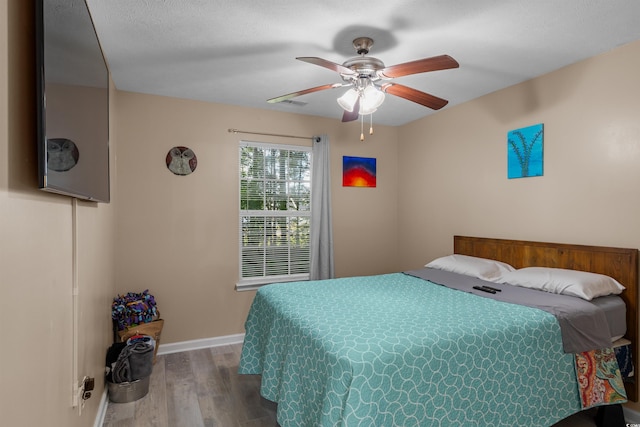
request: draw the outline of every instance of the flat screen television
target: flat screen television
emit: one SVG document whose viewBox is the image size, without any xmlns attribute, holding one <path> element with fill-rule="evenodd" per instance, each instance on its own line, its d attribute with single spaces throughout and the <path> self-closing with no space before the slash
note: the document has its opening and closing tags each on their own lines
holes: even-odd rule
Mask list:
<svg viewBox="0 0 640 427">
<path fill-rule="evenodd" d="M 85 0 L 36 0 L 36 38 L 37 130 L 39 187 L 43 190 L 87 200 L 102 202 L 110 202 L 109 160 L 109 72 Z"/>
</svg>

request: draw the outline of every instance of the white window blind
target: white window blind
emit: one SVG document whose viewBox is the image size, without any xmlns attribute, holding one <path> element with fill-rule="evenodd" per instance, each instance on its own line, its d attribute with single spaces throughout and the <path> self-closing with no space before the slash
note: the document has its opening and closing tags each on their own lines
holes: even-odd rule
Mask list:
<svg viewBox="0 0 640 427">
<path fill-rule="evenodd" d="M 250 289 L 266 283 L 308 279 L 310 258 L 311 172 L 311 147 L 281 145 L 242 141 L 239 146 L 240 200 L 239 218 L 240 278 L 237 289 Z"/>
</svg>

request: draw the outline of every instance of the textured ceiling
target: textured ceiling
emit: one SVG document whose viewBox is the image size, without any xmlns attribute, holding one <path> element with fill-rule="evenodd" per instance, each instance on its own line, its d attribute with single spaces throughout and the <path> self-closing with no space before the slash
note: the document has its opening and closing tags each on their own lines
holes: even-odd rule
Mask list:
<svg viewBox="0 0 640 427">
<path fill-rule="evenodd" d="M 341 119 L 342 111 L 335 100 L 346 89 L 331 89 L 294 98 L 296 103 L 267 104 L 267 99 L 303 89 L 342 81 L 338 74 L 325 68 L 295 60 L 299 56 L 316 56 L 340 64 L 355 54 L 351 40 L 362 35 L 373 38 L 375 43 L 369 55 L 381 59 L 387 66 L 446 53 L 460 62 L 460 68 L 397 78 L 392 81 L 450 100 L 446 108 L 549 72 L 640 38 L 640 0 L 411 0 L 352 2 L 340 0 L 274 0 L 262 2 L 254 0 L 87 0 L 116 87 L 121 90 L 313 115 Z M 376 124 L 401 125 L 433 113 L 430 109 L 388 94 L 385 101 L 374 115 Z"/>
</svg>

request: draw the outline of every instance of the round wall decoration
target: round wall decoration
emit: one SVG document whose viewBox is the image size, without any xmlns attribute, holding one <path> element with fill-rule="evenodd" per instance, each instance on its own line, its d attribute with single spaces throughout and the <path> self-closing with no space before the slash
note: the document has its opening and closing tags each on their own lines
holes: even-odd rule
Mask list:
<svg viewBox="0 0 640 427">
<path fill-rule="evenodd" d="M 197 168 L 197 158 L 193 150 L 187 147 L 178 146 L 170 149 L 166 157 L 166 164 L 168 169 L 174 174 L 183 176 L 191 174 Z"/>
</svg>

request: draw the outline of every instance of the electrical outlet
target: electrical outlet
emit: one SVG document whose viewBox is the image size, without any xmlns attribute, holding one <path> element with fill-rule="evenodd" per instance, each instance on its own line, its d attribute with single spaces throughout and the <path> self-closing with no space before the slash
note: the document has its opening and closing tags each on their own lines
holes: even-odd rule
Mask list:
<svg viewBox="0 0 640 427">
<path fill-rule="evenodd" d="M 86 401 L 90 398 L 95 387 L 95 378 L 87 376 L 84 376 L 82 380 L 76 385 L 74 385 L 73 399 L 72 406 L 78 408 L 78 415 L 81 416 Z"/>
<path fill-rule="evenodd" d="M 85 379 L 83 385 L 83 389 L 84 389 L 81 397 L 83 401 L 84 401 L 88 400 L 91 396 L 91 391 L 93 391 L 95 386 L 95 379 L 91 377 L 85 377 Z"/>
<path fill-rule="evenodd" d="M 84 386 L 85 392 L 89 392 L 94 390 L 95 384 L 95 379 L 91 377 L 85 377 L 84 384 Z M 88 399 L 89 395 L 85 400 Z"/>
<path fill-rule="evenodd" d="M 78 386 L 78 390 L 76 395 L 75 397 L 78 404 L 77 403 L 78 409 L 78 414 L 80 417 L 84 408 L 85 402 L 86 399 L 84 397 L 87 392 L 86 389 L 87 381 L 91 379 L 87 376 L 84 376 Z M 90 392 L 89 395 L 90 397 Z"/>
</svg>

